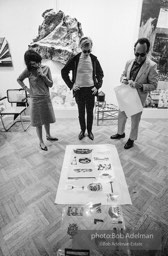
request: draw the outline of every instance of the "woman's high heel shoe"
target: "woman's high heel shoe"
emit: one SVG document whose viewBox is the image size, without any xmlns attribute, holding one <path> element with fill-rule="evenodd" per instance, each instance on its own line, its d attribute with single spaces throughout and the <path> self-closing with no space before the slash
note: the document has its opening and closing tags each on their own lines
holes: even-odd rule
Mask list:
<svg viewBox="0 0 168 256">
<path fill-rule="evenodd" d="M 40 143 L 40 146 L 41 150 L 48 151 L 48 150 L 47 146 L 42 147 Z"/>
<path fill-rule="evenodd" d="M 58 141 L 58 138 L 54 137 L 46 136 L 46 139 L 50 141 Z"/>
</svg>

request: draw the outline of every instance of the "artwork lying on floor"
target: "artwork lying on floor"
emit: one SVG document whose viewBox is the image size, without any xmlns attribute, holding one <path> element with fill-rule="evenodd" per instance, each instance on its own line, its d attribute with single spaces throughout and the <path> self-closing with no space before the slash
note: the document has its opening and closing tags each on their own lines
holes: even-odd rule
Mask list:
<svg viewBox="0 0 168 256">
<path fill-rule="evenodd" d="M 63 11 L 56 12 L 52 9 L 49 9 L 42 13 L 42 16 L 44 19 L 38 30 L 38 35 L 29 46 L 30 47 L 35 49 L 41 55 L 43 59 L 49 59 L 60 62 L 60 63 L 65 64 L 72 56 L 76 55 L 79 51 L 79 46 L 78 48 L 79 41 L 83 34 L 81 23 L 75 18 L 70 17 L 69 15 L 65 15 Z"/>
<path fill-rule="evenodd" d="M 100 145 L 67 145 L 66 147 L 64 159 L 57 191 L 55 202 L 57 204 L 73 204 L 71 205 L 80 204 L 86 204 L 90 202 L 93 204 L 101 203 L 103 205 L 117 205 L 132 204 L 128 188 L 125 177 L 115 145 L 108 144 Z"/>
<path fill-rule="evenodd" d="M 14 66 L 12 64 L 12 60 L 10 52 L 8 43 L 6 39 L 4 38 L 6 37 L 0 37 L 0 67 L 10 67 Z"/>
<path fill-rule="evenodd" d="M 153 91 L 148 95 L 145 107 L 168 108 L 168 0 L 143 0 L 141 17 L 139 33 L 139 37 L 147 37 L 151 44 L 151 48 L 149 54 L 152 60 L 156 62 L 157 64 L 159 75 L 159 81 L 157 90 Z"/>
</svg>

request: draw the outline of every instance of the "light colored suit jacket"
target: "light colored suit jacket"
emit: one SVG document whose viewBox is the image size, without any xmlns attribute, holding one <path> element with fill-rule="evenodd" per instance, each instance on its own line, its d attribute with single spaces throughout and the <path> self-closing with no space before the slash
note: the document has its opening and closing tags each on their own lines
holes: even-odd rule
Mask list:
<svg viewBox="0 0 168 256">
<path fill-rule="evenodd" d="M 143 84 L 143 89 L 137 89 L 139 95 L 143 106 L 145 102 L 148 92 L 155 90 L 157 87 L 158 81 L 157 64 L 148 58 L 147 57 L 144 63 L 141 67 L 139 71 L 135 80 L 135 82 L 142 84 Z M 123 73 L 121 77 L 121 81 L 123 76 L 127 77 L 128 80 L 130 80 L 130 72 L 135 59 L 132 59 L 127 62 Z"/>
</svg>

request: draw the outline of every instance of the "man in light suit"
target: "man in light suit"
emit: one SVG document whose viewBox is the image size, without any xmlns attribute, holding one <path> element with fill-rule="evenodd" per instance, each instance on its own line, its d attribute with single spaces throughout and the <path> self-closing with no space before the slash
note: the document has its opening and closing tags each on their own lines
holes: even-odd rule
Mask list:
<svg viewBox="0 0 168 256">
<path fill-rule="evenodd" d="M 158 81 L 157 64 L 148 58 L 147 57 L 150 47 L 150 41 L 146 38 L 139 38 L 135 44 L 134 49 L 135 59 L 129 60 L 126 64 L 125 69 L 121 77 L 121 82 L 128 85 L 137 90 L 143 106 L 144 106 L 148 92 L 156 89 Z M 136 140 L 138 135 L 138 131 L 139 123 L 141 118 L 142 112 L 140 112 L 131 116 L 131 129 L 129 138 L 127 142 L 124 147 L 126 149 L 132 148 L 134 145 L 134 140 Z M 120 139 L 125 137 L 125 126 L 127 117 L 124 111 L 119 110 L 118 119 L 118 130 L 117 134 L 111 136 L 110 139 Z"/>
</svg>

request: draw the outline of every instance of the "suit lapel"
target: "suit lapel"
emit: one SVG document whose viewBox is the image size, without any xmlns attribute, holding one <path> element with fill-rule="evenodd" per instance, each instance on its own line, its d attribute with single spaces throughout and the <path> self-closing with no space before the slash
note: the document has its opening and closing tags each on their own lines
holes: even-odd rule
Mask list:
<svg viewBox="0 0 168 256">
<path fill-rule="evenodd" d="M 143 75 L 145 75 L 148 70 L 149 64 L 149 62 L 147 58 L 146 60 L 140 69 L 135 80 L 136 81 Z"/>
<path fill-rule="evenodd" d="M 127 78 L 130 79 L 130 73 L 132 66 L 134 62 L 134 60 L 132 60 L 129 65 L 127 71 Z"/>
</svg>

